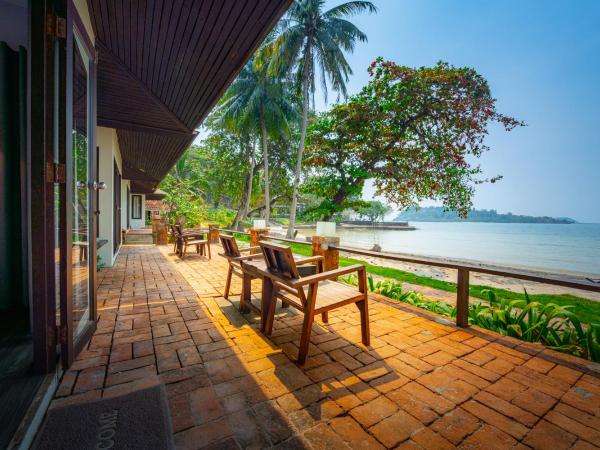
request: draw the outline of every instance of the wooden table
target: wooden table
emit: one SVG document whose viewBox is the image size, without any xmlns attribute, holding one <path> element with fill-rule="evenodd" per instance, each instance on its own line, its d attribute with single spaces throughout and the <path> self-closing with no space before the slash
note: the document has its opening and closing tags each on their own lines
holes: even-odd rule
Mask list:
<svg viewBox="0 0 600 450">
<path fill-rule="evenodd" d="M 183 250 L 183 237 L 189 237 L 201 239 L 205 239 L 205 237 L 208 233 L 208 230 L 204 229 L 187 229 L 182 232 L 177 238 L 176 254 L 181 257 Z"/>
</svg>

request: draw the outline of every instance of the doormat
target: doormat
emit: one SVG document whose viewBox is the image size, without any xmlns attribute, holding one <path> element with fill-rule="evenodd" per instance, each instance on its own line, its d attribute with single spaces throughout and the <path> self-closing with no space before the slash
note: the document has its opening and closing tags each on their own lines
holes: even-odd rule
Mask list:
<svg viewBox="0 0 600 450">
<path fill-rule="evenodd" d="M 164 385 L 158 385 L 151 388 L 134 392 L 121 396 L 50 409 L 32 448 L 42 450 L 123 449 L 174 449 L 169 409 Z"/>
</svg>

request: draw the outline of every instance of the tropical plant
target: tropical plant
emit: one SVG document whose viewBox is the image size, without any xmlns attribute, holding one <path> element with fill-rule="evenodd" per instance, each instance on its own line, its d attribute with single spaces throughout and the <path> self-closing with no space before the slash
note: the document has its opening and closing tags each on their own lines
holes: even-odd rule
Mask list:
<svg viewBox="0 0 600 450">
<path fill-rule="evenodd" d="M 500 334 L 517 338 L 529 342 L 539 342 L 553 349 L 600 362 L 600 325 L 594 324 L 582 324 L 578 318 L 571 312 L 572 306 L 560 306 L 553 303 L 544 304 L 531 300 L 525 289 L 525 300 L 517 300 L 497 299 L 495 291 L 488 291 L 489 305 L 480 304 L 472 306 L 469 311 L 469 322 L 476 325 L 496 332 Z"/>
<path fill-rule="evenodd" d="M 327 80 L 336 93 L 347 96 L 346 82 L 352 71 L 343 52 L 352 52 L 357 41 L 366 42 L 367 36 L 346 18 L 365 11 L 373 13 L 378 11 L 371 1 L 349 1 L 324 12 L 325 0 L 295 0 L 278 26 L 278 34 L 271 45 L 266 46 L 264 55 L 273 56 L 271 67 L 277 72 L 295 73 L 296 84 L 300 90 L 302 101 L 302 114 L 301 129 L 295 171 L 289 224 L 287 234 L 289 238 L 293 237 L 305 139 L 309 113 L 309 95 L 314 98 L 316 75 L 320 72 L 322 89 L 327 102 Z"/>
<path fill-rule="evenodd" d="M 434 67 L 408 68 L 378 58 L 370 67 L 371 81 L 345 104 L 337 105 L 321 115 L 310 127 L 307 142 L 306 163 L 312 171 L 312 175 L 326 183 L 329 194 L 323 201 L 332 204 L 332 210 L 340 206 L 351 196 L 361 191 L 366 179 L 374 179 L 377 195 L 383 195 L 388 202 L 407 208 L 424 199 L 439 200 L 448 208 L 464 215 L 471 209 L 474 185 L 489 181 L 494 182 L 500 177 L 494 177 L 488 180 L 480 178 L 481 168 L 472 161 L 489 148 L 483 143 L 490 125 L 498 123 L 509 131 L 522 123 L 497 111 L 486 80 L 471 68 L 457 68 L 441 62 Z"/>
<path fill-rule="evenodd" d="M 245 130 L 252 129 L 261 137 L 264 171 L 264 182 L 265 206 L 264 217 L 268 221 L 270 217 L 270 184 L 269 175 L 270 171 L 268 141 L 269 136 L 290 135 L 290 124 L 297 116 L 295 107 L 290 97 L 286 78 L 269 73 L 268 62 L 252 59 L 246 65 L 232 84 L 224 96 L 217 112 L 224 122 L 232 127 L 240 127 Z"/>
<path fill-rule="evenodd" d="M 524 341 L 543 344 L 551 349 L 600 362 L 600 324 L 583 324 L 570 310 L 571 306 L 560 306 L 552 303 L 544 304 L 531 300 L 525 289 L 525 300 L 510 300 L 503 298 L 498 300 L 494 291 L 487 290 L 489 304 L 473 303 L 469 305 L 469 323 L 493 331 L 502 335 L 516 338 Z M 393 280 L 380 280 L 376 282 L 369 275 L 367 287 L 369 291 L 448 317 L 456 317 L 456 308 L 445 302 L 431 300 L 416 292 L 403 292 L 401 283 Z M 339 277 L 341 281 L 351 285 L 358 285 L 358 278 L 354 273 L 344 277 Z"/>
</svg>

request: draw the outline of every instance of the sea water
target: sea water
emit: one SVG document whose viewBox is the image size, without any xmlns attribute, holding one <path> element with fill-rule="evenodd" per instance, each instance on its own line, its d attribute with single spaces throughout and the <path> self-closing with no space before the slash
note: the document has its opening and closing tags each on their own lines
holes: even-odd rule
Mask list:
<svg viewBox="0 0 600 450">
<path fill-rule="evenodd" d="M 337 233 L 342 245 L 368 249 L 377 243 L 384 252 L 402 253 L 470 260 L 497 264 L 559 271 L 576 272 L 591 275 L 600 275 L 600 224 L 536 224 L 452 222 L 409 222 L 418 229 L 413 231 L 374 229 L 343 229 L 338 227 Z M 311 234 L 304 230 L 300 230 L 304 234 Z"/>
</svg>

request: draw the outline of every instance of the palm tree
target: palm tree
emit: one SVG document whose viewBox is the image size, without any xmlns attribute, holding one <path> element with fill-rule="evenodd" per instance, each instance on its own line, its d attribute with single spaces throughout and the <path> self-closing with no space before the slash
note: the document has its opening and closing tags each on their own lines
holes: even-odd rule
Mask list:
<svg viewBox="0 0 600 450">
<path fill-rule="evenodd" d="M 296 110 L 288 95 L 289 87 L 286 78 L 270 74 L 268 64 L 262 64 L 252 59 L 243 69 L 225 94 L 219 109 L 222 118 L 232 126 L 254 129 L 261 137 L 264 168 L 265 211 L 264 216 L 268 223 L 270 216 L 270 193 L 268 139 L 269 136 L 289 134 L 289 124 L 296 116 Z"/>
<path fill-rule="evenodd" d="M 314 100 L 316 72 L 320 73 L 322 89 L 327 102 L 327 80 L 336 93 L 347 97 L 346 83 L 352 72 L 343 52 L 353 52 L 356 41 L 367 42 L 367 36 L 346 18 L 362 12 L 376 13 L 377 9 L 371 1 L 350 1 L 323 12 L 325 0 L 295 0 L 279 25 L 279 34 L 264 54 L 273 56 L 272 72 L 282 70 L 295 73 L 297 85 L 301 86 L 302 102 L 302 118 L 300 140 L 298 150 L 288 232 L 288 238 L 293 238 L 294 232 L 298 192 L 309 111 L 309 93 Z"/>
</svg>

